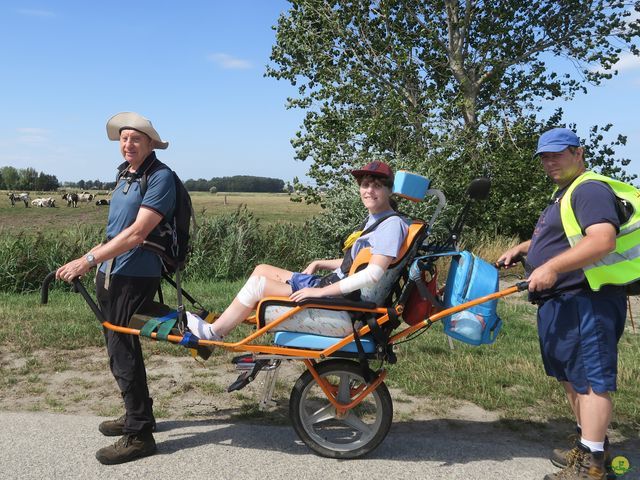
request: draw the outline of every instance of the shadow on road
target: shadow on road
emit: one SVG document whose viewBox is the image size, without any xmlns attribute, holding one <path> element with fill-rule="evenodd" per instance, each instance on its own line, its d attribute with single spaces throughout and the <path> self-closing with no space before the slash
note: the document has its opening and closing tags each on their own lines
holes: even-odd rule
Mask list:
<svg viewBox="0 0 640 480">
<path fill-rule="evenodd" d="M 394 423 L 389 434 L 383 443 L 365 458 L 404 462 L 434 461 L 445 465 L 465 463 L 485 460 L 506 461 L 522 458 L 548 458 L 552 448 L 567 446 L 567 435 L 571 433 L 573 426 L 564 419 L 535 422 L 504 420 L 485 422 L 451 419 L 434 419 L 421 421 L 411 421 Z M 310 451 L 297 437 L 291 426 L 276 426 L 254 425 L 244 422 L 229 425 L 228 420 L 196 420 L 164 421 L 158 423 L 158 432 L 165 432 L 168 439 L 157 444 L 161 455 L 205 445 L 216 444 L 263 451 L 285 452 L 292 454 L 308 455 Z M 612 455 L 623 455 L 634 465 L 640 465 L 640 441 L 635 438 L 612 444 Z"/>
</svg>

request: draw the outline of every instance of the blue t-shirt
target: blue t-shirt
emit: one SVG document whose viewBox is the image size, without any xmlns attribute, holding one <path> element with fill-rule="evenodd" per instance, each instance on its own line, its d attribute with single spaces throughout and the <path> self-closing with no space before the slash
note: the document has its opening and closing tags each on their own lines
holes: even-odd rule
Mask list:
<svg viewBox="0 0 640 480">
<path fill-rule="evenodd" d="M 527 256 L 527 274 L 556 256 L 569 249 L 570 245 L 562 226 L 560 211 L 560 201 L 568 187 L 557 192 L 548 207 L 544 210 L 539 218 L 533 234 Z M 616 206 L 616 198 L 609 186 L 599 181 L 587 181 L 576 187 L 571 196 L 572 207 L 583 234 L 589 226 L 602 223 L 611 223 L 619 232 L 620 222 Z M 561 291 L 575 291 L 589 288 L 583 270 L 578 270 L 559 274 L 558 279 L 553 288 L 542 292 L 537 292 L 531 295 L 531 299 L 545 298 Z"/>
<path fill-rule="evenodd" d="M 127 179 L 121 178 L 114 189 L 110 203 L 108 221 L 106 231 L 107 239 L 110 240 L 116 236 L 123 230 L 134 223 L 140 208 L 148 208 L 165 217 L 169 217 L 173 214 L 176 198 L 175 183 L 172 171 L 167 168 L 161 168 L 156 170 L 147 177 L 147 189 L 143 199 L 140 190 L 140 179 L 133 181 L 126 192 Z M 137 277 L 160 277 L 162 270 L 162 264 L 159 256 L 152 252 L 137 246 L 113 259 L 111 273 Z M 101 265 L 101 271 L 106 272 L 106 262 Z"/>
<path fill-rule="evenodd" d="M 372 231 L 359 237 L 354 243 L 351 249 L 351 253 L 352 259 L 355 259 L 359 251 L 370 246 L 372 254 L 384 255 L 395 259 L 408 233 L 409 224 L 406 218 L 395 215 L 383 221 Z M 386 211 L 376 214 L 370 214 L 362 231 L 364 231 L 381 218 L 390 215 L 394 211 Z M 342 278 L 343 274 L 340 268 L 334 271 Z"/>
</svg>

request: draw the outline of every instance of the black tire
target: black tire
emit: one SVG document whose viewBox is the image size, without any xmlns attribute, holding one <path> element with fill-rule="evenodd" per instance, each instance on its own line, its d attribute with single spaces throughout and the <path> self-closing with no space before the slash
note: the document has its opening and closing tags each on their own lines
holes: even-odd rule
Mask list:
<svg viewBox="0 0 640 480">
<path fill-rule="evenodd" d="M 293 426 L 298 436 L 311 450 L 323 457 L 349 459 L 361 457 L 373 451 L 385 438 L 391 426 L 393 415 L 392 400 L 384 381 L 358 405 L 349 411 L 346 417 L 342 419 L 336 418 L 335 409 L 307 369 L 299 378 L 294 386 L 290 396 L 289 413 Z M 339 400 L 343 403 L 351 402 L 351 390 L 365 383 L 360 365 L 350 360 L 337 359 L 323 362 L 317 365 L 316 369 L 320 376 L 328 379 L 331 384 L 338 387 Z M 349 391 L 344 390 L 348 385 Z"/>
</svg>

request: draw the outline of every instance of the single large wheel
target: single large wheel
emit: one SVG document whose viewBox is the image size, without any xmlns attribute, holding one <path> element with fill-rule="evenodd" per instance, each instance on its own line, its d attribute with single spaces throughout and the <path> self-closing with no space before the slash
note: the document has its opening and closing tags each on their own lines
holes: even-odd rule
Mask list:
<svg viewBox="0 0 640 480">
<path fill-rule="evenodd" d="M 373 450 L 384 440 L 391 426 L 393 414 L 392 399 L 386 386 L 383 382 L 359 404 L 350 410 L 341 418 L 308 369 L 297 381 L 291 393 L 289 411 L 293 426 L 300 439 L 311 449 L 323 457 L 351 459 L 365 455 Z M 337 399 L 340 403 L 348 404 L 357 396 L 357 392 L 366 387 L 360 365 L 354 361 L 337 359 L 323 362 L 316 366 L 317 372 L 337 391 Z"/>
</svg>

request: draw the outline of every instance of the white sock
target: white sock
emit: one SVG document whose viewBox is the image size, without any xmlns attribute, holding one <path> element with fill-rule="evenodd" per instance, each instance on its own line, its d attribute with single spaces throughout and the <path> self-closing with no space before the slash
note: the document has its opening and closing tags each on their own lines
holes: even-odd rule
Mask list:
<svg viewBox="0 0 640 480">
<path fill-rule="evenodd" d="M 582 436 L 580 442 L 585 446 L 592 452 L 600 452 L 604 451 L 604 441 L 600 442 L 596 442 L 587 440 L 583 437 Z"/>
<path fill-rule="evenodd" d="M 198 316 L 190 312 L 186 312 L 187 320 L 187 326 L 190 331 L 195 335 L 201 339 L 211 340 L 218 341 L 222 341 L 223 337 L 219 335 L 212 329 L 212 325 L 208 323 L 202 319 Z"/>
</svg>

